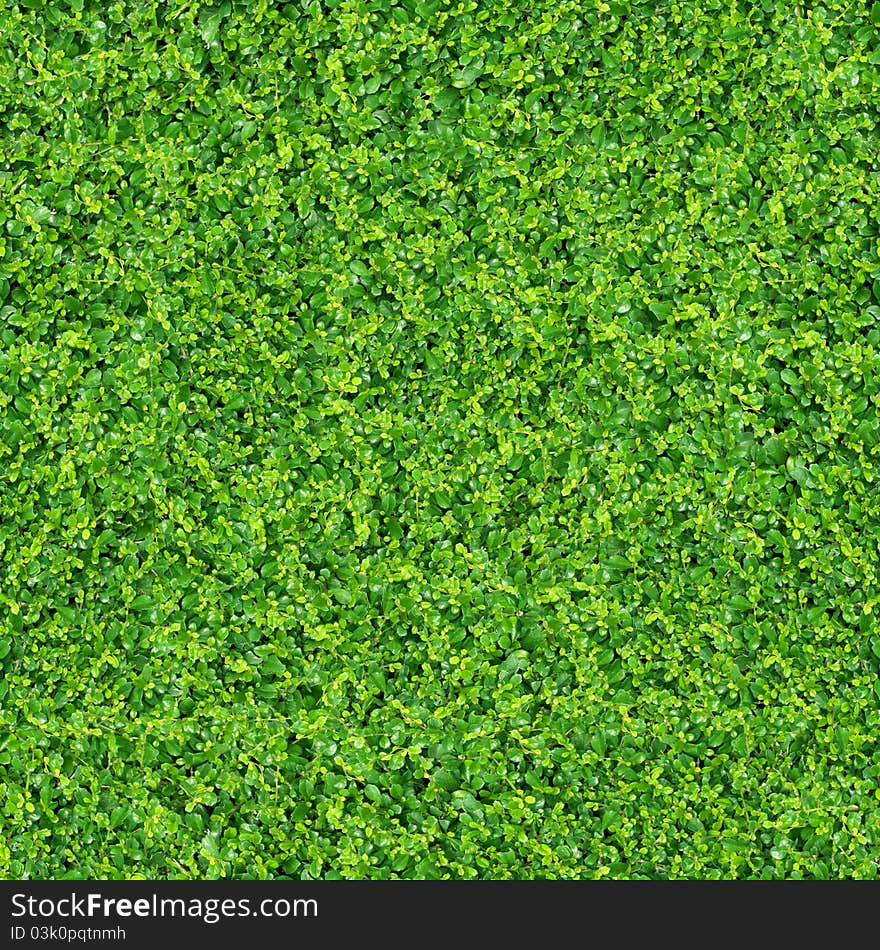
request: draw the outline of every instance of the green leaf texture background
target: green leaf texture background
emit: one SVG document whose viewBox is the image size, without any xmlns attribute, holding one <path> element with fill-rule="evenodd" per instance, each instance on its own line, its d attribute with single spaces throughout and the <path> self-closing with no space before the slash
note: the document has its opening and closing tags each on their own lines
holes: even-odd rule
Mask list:
<svg viewBox="0 0 880 950">
<path fill-rule="evenodd" d="M 0 865 L 4 877 L 325 878 L 876 877 L 880 854 L 880 376 L 880 5 L 855 2 L 415 0 L 185 3 L 18 0 L 0 10 Z"/>
</svg>

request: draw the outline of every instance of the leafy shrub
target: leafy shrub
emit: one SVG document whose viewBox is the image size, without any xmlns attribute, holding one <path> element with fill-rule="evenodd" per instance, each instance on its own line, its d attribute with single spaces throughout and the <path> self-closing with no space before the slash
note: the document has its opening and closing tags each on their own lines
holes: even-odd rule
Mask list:
<svg viewBox="0 0 880 950">
<path fill-rule="evenodd" d="M 879 856 L 880 471 L 878 467 L 880 3 L 690 0 L 624 2 L 424 0 L 180 3 L 17 0 L 0 18 L 0 316 L 1 798 L 0 870 L 12 877 L 874 877 Z"/>
</svg>

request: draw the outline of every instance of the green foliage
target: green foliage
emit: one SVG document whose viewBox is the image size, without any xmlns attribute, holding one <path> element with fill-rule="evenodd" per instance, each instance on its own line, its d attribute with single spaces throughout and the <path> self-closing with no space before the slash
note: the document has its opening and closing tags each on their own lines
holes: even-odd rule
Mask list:
<svg viewBox="0 0 880 950">
<path fill-rule="evenodd" d="M 726 0 L 622 2 L 425 0 L 182 3 L 17 0 L 0 14 L 0 705 L 0 870 L 9 877 L 875 877 L 880 855 L 880 574 L 879 4 Z"/>
</svg>

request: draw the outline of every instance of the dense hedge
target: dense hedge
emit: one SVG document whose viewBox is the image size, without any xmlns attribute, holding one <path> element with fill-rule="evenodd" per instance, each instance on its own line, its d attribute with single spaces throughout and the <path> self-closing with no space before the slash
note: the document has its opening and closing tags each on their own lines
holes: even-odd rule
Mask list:
<svg viewBox="0 0 880 950">
<path fill-rule="evenodd" d="M 19 0 L 0 15 L 0 702 L 0 872 L 9 877 L 872 877 L 880 857 L 880 460 L 880 253 L 880 4 L 731 0 L 461 0 L 176 3 Z"/>
</svg>

